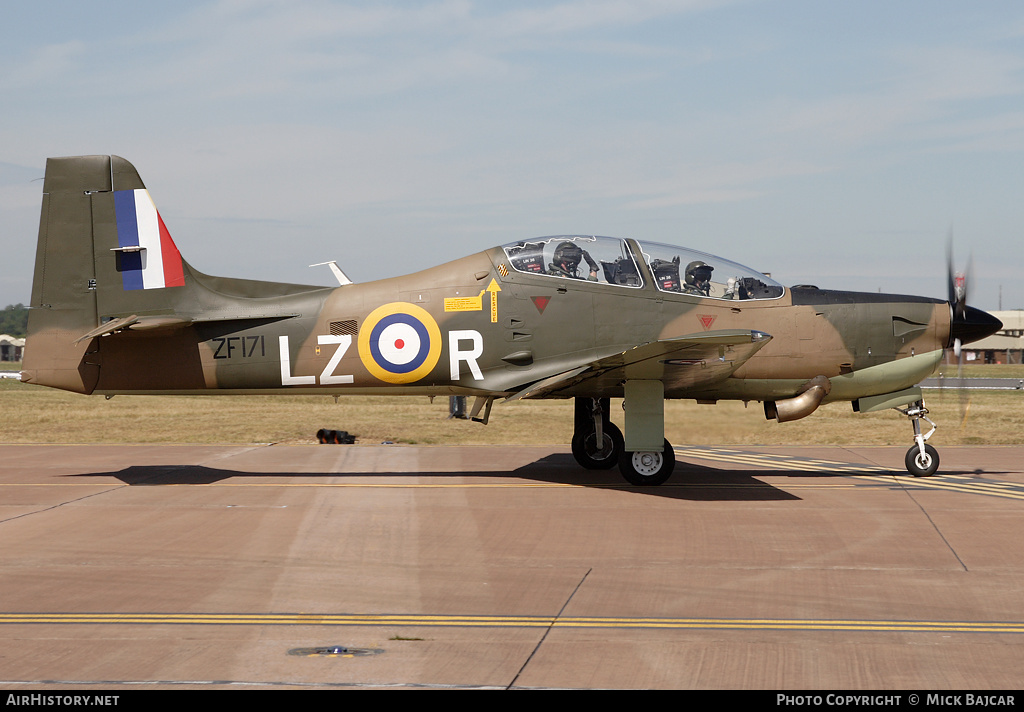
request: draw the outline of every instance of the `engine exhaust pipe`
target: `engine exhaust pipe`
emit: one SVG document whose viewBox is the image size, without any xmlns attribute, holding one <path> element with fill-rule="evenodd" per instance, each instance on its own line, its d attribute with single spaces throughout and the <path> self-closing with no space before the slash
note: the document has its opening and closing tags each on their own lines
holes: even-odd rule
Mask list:
<svg viewBox="0 0 1024 712">
<path fill-rule="evenodd" d="M 766 419 L 774 419 L 781 423 L 793 421 L 803 418 L 814 412 L 831 389 L 831 381 L 826 377 L 820 374 L 803 385 L 801 394 L 793 398 L 777 401 L 764 401 L 764 407 Z"/>
</svg>

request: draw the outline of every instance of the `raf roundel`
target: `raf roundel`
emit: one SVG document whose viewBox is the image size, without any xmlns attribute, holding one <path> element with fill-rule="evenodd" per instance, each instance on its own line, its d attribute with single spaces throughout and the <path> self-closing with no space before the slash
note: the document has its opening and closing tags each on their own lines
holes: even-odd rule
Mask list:
<svg viewBox="0 0 1024 712">
<path fill-rule="evenodd" d="M 358 348 L 360 359 L 371 374 L 382 381 L 398 384 L 416 382 L 429 374 L 439 360 L 441 349 L 441 335 L 437 324 L 428 312 L 416 305 L 400 302 L 382 305 L 370 313 L 359 331 Z"/>
</svg>

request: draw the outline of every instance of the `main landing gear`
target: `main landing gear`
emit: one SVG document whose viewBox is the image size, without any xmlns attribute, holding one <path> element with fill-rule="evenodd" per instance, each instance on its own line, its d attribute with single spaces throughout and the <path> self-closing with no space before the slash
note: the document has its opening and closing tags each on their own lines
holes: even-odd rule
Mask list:
<svg viewBox="0 0 1024 712">
<path fill-rule="evenodd" d="M 664 436 L 663 403 L 663 388 L 660 382 L 629 388 L 627 383 L 627 389 L 633 391 L 626 417 L 627 436 L 633 432 L 633 440 L 628 451 L 622 432 L 609 419 L 609 398 L 575 398 L 575 424 L 572 445 L 573 456 L 582 467 L 589 469 L 610 469 L 617 465 L 623 477 L 632 484 L 638 486 L 655 486 L 664 483 L 673 473 L 676 453 Z M 654 449 L 659 441 L 663 443 L 661 449 Z"/>
<path fill-rule="evenodd" d="M 893 408 L 910 418 L 913 426 L 915 444 L 907 452 L 905 458 L 905 466 L 909 473 L 916 477 L 922 477 L 929 476 L 935 473 L 939 465 L 939 456 L 937 450 L 926 442 L 936 430 L 936 424 L 927 417 L 928 411 L 922 399 L 908 405 L 906 408 Z M 927 433 L 922 434 L 920 421 L 923 419 L 931 425 L 931 429 Z"/>
<path fill-rule="evenodd" d="M 578 464 L 587 469 L 610 469 L 616 465 L 624 446 L 623 435 L 617 426 L 610 422 L 608 411 L 610 400 L 606 398 L 601 399 L 589 398 L 575 398 L 575 426 L 571 445 L 572 453 Z"/>
</svg>

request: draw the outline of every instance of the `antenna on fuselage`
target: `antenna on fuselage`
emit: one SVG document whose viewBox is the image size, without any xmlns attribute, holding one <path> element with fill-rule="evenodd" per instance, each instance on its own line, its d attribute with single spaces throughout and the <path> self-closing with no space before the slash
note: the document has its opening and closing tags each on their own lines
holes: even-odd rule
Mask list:
<svg viewBox="0 0 1024 712">
<path fill-rule="evenodd" d="M 343 286 L 353 283 L 342 270 L 341 270 L 336 261 L 332 260 L 327 262 L 317 263 L 309 266 L 312 267 L 326 265 L 329 267 L 340 285 Z"/>
</svg>

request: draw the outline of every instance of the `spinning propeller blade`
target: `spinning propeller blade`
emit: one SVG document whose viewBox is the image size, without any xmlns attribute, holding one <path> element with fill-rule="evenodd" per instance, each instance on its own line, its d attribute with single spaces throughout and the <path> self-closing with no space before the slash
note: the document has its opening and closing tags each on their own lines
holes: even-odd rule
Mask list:
<svg viewBox="0 0 1024 712">
<path fill-rule="evenodd" d="M 957 380 L 956 387 L 959 394 L 962 425 L 965 421 L 969 407 L 969 402 L 963 378 L 963 364 L 965 359 L 964 344 L 979 340 L 996 332 L 1002 327 L 1002 322 L 984 311 L 968 306 L 967 302 L 973 280 L 973 254 L 968 259 L 966 269 L 960 273 L 954 269 L 952 230 L 947 241 L 948 299 L 951 311 L 950 337 L 947 347 L 952 349 L 957 365 Z"/>
</svg>

